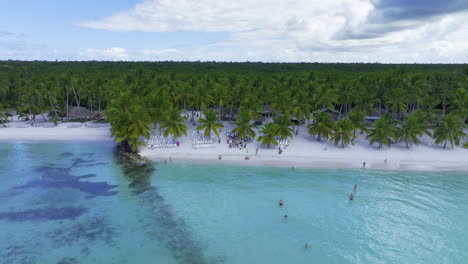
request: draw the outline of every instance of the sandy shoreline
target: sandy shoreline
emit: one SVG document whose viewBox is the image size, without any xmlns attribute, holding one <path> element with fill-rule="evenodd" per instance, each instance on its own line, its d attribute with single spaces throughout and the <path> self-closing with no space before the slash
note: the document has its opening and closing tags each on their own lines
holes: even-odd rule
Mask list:
<svg viewBox="0 0 468 264">
<path fill-rule="evenodd" d="M 0 128 L 0 141 L 113 141 L 113 138 L 108 127 L 98 128 L 90 128 L 85 126 L 74 128 L 69 128 L 70 125 L 79 125 L 82 123 L 70 123 L 58 124 L 58 126 L 49 128 L 39 127 L 21 127 L 26 123 L 15 121 L 7 124 L 11 127 L 5 128 Z"/>
<path fill-rule="evenodd" d="M 310 168 L 361 168 L 365 161 L 367 169 L 418 171 L 457 171 L 468 172 L 468 150 L 458 147 L 445 149 L 433 144 L 433 140 L 426 136 L 422 138 L 423 144 L 408 149 L 402 144 L 395 144 L 391 147 L 380 150 L 375 146 L 370 146 L 364 135 L 358 135 L 355 146 L 350 146 L 343 149 L 326 141 L 318 142 L 308 134 L 305 127 L 301 127 L 298 135 L 293 138 L 290 144 L 280 156 L 277 149 L 262 148 L 258 142 L 252 142 L 247 147 L 248 151 L 230 148 L 226 143 L 225 129 L 229 130 L 234 129 L 232 125 L 226 122 L 221 135 L 221 144 L 216 142 L 213 148 L 201 149 L 192 149 L 192 140 L 190 136 L 179 139 L 181 145 L 177 148 L 150 149 L 146 147 L 141 148 L 141 154 L 155 161 L 173 160 L 173 162 L 191 162 L 217 164 L 227 164 L 251 166 L 297 167 Z M 188 124 L 189 128 L 188 135 L 195 131 L 195 126 Z M 223 160 L 217 160 L 220 154 Z M 249 156 L 249 160 L 245 160 L 245 156 Z M 257 146 L 259 150 L 256 156 Z"/>
<path fill-rule="evenodd" d="M 395 144 L 390 148 L 379 150 L 374 146 L 370 146 L 364 135 L 359 135 L 355 145 L 343 149 L 325 141 L 318 142 L 307 134 L 306 127 L 301 127 L 299 134 L 293 138 L 288 148 L 280 155 L 277 149 L 269 149 L 261 147 L 258 142 L 253 142 L 248 145 L 246 150 L 241 150 L 228 147 L 226 143 L 225 129 L 230 130 L 234 127 L 225 121 L 225 127 L 221 134 L 221 144 L 216 142 L 212 148 L 200 149 L 192 149 L 192 140 L 190 136 L 179 139 L 181 145 L 177 148 L 170 148 L 150 149 L 142 146 L 140 150 L 142 155 L 154 161 L 163 162 L 170 159 L 174 162 L 220 164 L 251 166 L 293 167 L 314 168 L 361 168 L 365 160 L 367 169 L 391 170 L 436 171 L 455 171 L 468 172 L 468 150 L 458 147 L 445 149 L 433 144 L 433 140 L 427 136 L 422 138 L 423 144 L 407 149 L 401 144 Z M 77 128 L 68 128 L 73 123 L 60 124 L 54 128 L 28 127 L 24 128 L 20 127 L 24 122 L 11 122 L 9 128 L 0 128 L 0 141 L 94 141 L 109 142 L 113 141 L 109 128 L 90 128 L 85 126 Z M 188 136 L 195 130 L 195 126 L 189 125 Z M 220 154 L 223 160 L 217 160 Z M 250 160 L 245 160 L 245 156 L 249 156 Z M 258 154 L 255 153 L 258 146 Z"/>
<path fill-rule="evenodd" d="M 307 156 L 308 157 L 291 155 L 283 157 L 278 157 L 266 155 L 251 156 L 249 160 L 245 160 L 245 155 L 234 155 L 230 154 L 222 156 L 222 160 L 218 160 L 219 155 L 211 154 L 198 155 L 189 153 L 180 153 L 174 152 L 172 153 L 166 153 L 159 155 L 145 153 L 144 155 L 154 161 L 162 162 L 167 161 L 187 163 L 217 164 L 251 166 L 285 167 L 306 168 L 333 169 L 356 169 L 361 168 L 364 160 L 366 163 L 366 169 L 387 170 L 410 171 L 447 171 L 468 172 L 468 165 L 462 161 L 419 160 L 387 160 L 386 162 L 380 159 L 373 159 L 370 157 L 365 157 L 349 159 L 345 161 L 338 161 L 334 158 L 326 158 Z"/>
</svg>

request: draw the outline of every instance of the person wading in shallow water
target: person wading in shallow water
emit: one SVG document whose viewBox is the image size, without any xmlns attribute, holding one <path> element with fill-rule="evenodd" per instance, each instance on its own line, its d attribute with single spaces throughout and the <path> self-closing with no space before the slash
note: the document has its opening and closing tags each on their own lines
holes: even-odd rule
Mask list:
<svg viewBox="0 0 468 264">
<path fill-rule="evenodd" d="M 354 196 L 352 192 L 349 197 L 349 200 L 352 200 L 350 201 L 354 200 Z"/>
<path fill-rule="evenodd" d="M 355 184 L 353 190 L 354 188 L 354 192 L 358 191 L 357 190 L 357 184 Z"/>
<path fill-rule="evenodd" d="M 283 206 L 284 202 L 285 201 L 281 200 L 279 202 L 279 206 Z"/>
</svg>

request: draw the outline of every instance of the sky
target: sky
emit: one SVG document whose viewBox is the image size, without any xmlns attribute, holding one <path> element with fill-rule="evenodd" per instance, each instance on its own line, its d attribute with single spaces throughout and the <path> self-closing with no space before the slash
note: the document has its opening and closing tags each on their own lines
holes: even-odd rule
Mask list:
<svg viewBox="0 0 468 264">
<path fill-rule="evenodd" d="M 299 62 L 368 62 L 391 63 L 468 63 L 468 0 L 155 0 L 4 0 L 0 0 L 0 60 L 52 60 L 171 61 L 228 61 Z"/>
</svg>

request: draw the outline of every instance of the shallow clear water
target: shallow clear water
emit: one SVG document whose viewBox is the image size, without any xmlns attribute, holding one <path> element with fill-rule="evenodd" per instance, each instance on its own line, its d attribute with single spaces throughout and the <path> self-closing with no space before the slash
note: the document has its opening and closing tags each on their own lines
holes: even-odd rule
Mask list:
<svg viewBox="0 0 468 264">
<path fill-rule="evenodd" d="M 323 170 L 178 164 L 154 164 L 155 172 L 149 168 L 124 170 L 117 162 L 110 143 L 0 143 L 0 263 L 258 263 L 466 263 L 468 256 L 468 175 L 460 173 L 394 172 L 351 170 Z M 355 184 L 359 185 L 354 202 L 347 199 Z M 281 209 L 277 204 L 279 199 L 285 199 L 285 204 Z M 307 242 L 311 245 L 307 250 L 302 246 Z"/>
</svg>

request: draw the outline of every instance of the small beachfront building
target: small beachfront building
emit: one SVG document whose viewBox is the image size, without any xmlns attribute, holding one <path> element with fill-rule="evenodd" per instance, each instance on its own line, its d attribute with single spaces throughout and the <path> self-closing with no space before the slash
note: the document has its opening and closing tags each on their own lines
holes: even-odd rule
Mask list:
<svg viewBox="0 0 468 264">
<path fill-rule="evenodd" d="M 73 107 L 68 113 L 68 118 L 73 119 L 80 119 L 87 120 L 92 118 L 95 114 L 94 112 L 86 108 L 82 107 Z"/>
<path fill-rule="evenodd" d="M 376 120 L 380 119 L 380 116 L 366 116 L 363 121 L 364 124 L 373 124 Z"/>
</svg>

